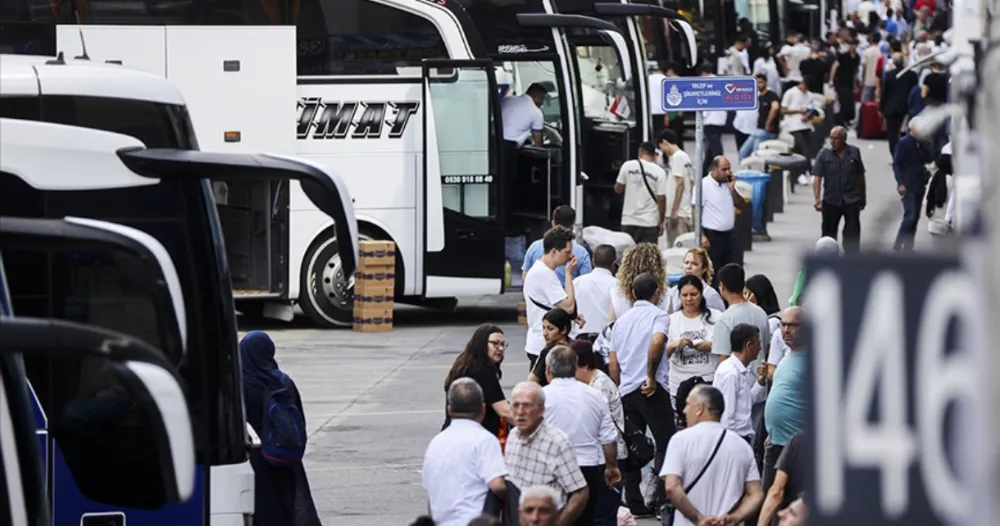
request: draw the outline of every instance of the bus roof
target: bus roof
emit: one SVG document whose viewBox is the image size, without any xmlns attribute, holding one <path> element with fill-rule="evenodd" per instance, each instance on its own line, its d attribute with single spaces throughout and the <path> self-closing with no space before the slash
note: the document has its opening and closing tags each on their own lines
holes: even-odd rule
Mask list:
<svg viewBox="0 0 1000 526">
<path fill-rule="evenodd" d="M 100 63 L 88 60 L 66 59 L 61 61 L 52 57 L 13 55 L 0 55 L 0 96 L 68 95 L 130 99 L 167 104 L 186 105 L 180 90 L 166 79 L 147 72 L 127 68 L 121 65 Z"/>
</svg>

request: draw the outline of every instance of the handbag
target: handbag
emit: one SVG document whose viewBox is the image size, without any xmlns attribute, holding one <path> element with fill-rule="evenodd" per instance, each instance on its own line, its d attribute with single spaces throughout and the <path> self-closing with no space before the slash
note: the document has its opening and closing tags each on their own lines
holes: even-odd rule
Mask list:
<svg viewBox="0 0 1000 526">
<path fill-rule="evenodd" d="M 643 430 L 639 430 L 637 426 L 630 426 L 630 422 L 627 418 L 625 421 L 625 428 L 631 428 L 628 433 L 619 428 L 616 422 L 613 422 L 620 435 L 624 440 L 628 454 L 624 462 L 623 467 L 623 472 L 632 472 L 640 470 L 655 458 L 655 447 L 652 441 Z"/>
<path fill-rule="evenodd" d="M 712 453 L 707 462 L 695 479 L 688 485 L 684 488 L 685 494 L 689 494 L 693 487 L 698 483 L 714 460 L 726 435 L 726 430 L 723 431 Z M 662 526 L 673 526 L 675 509 L 673 505 L 669 503 L 664 506 L 662 517 Z"/>
</svg>

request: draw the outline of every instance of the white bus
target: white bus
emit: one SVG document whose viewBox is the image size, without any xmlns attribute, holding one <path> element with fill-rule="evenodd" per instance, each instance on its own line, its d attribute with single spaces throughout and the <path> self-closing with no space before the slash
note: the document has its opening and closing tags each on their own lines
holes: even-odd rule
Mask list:
<svg viewBox="0 0 1000 526">
<path fill-rule="evenodd" d="M 134 470 L 138 467 L 155 468 L 167 499 L 178 504 L 189 499 L 194 491 L 196 468 L 192 426 L 182 386 L 163 352 L 137 339 L 107 329 L 54 319 L 13 317 L 3 260 L 0 256 L 0 430 L 0 524 L 16 526 L 51 526 L 53 517 L 48 496 L 52 475 L 48 444 L 49 432 L 72 457 L 73 474 L 87 475 L 87 464 L 100 463 L 104 481 L 135 482 Z M 116 224 L 74 219 L 33 220 L 0 216 L 0 249 L 15 246 L 116 262 L 120 280 L 137 280 L 162 301 L 155 301 L 154 314 L 166 324 L 184 328 L 183 302 L 176 273 L 162 245 L 140 232 Z M 27 376 L 24 360 L 55 360 L 66 383 L 53 402 L 60 410 L 48 414 L 49 423 Z M 134 404 L 136 418 L 129 426 L 98 425 L 99 404 L 116 404 L 119 400 Z M 102 371 L 105 390 L 101 403 L 78 396 L 87 374 L 81 371 Z M 147 430 L 148 443 L 136 447 L 137 430 Z M 107 457 L 113 457 L 119 462 L 108 464 Z"/>
<path fill-rule="evenodd" d="M 57 257 L 24 248 L 3 250 L 12 308 L 20 316 L 61 319 L 90 324 L 125 333 L 160 349 L 182 382 L 194 428 L 197 463 L 194 495 L 180 503 L 165 499 L 157 470 L 136 463 L 126 477 L 114 477 L 103 463 L 90 465 L 79 475 L 64 447 L 45 434 L 54 524 L 58 526 L 140 524 L 238 526 L 252 522 L 254 477 L 249 458 L 235 313 L 227 255 L 214 195 L 282 184 L 295 207 L 300 198 L 337 221 L 345 269 L 352 272 L 357 258 L 356 227 L 349 193 L 336 176 L 308 162 L 266 154 L 227 154 L 196 151 L 198 144 L 182 94 L 163 77 L 93 61 L 0 56 L 0 210 L 10 216 L 32 219 L 61 219 L 67 216 L 105 221 L 130 227 L 157 241 L 173 263 L 183 295 L 183 323 L 166 324 L 164 317 L 154 316 L 156 302 L 141 288 L 126 286 L 107 257 Z M 58 394 L 74 371 L 43 357 L 25 357 L 27 373 L 42 412 L 59 415 Z M 53 423 L 51 419 L 39 420 L 40 429 Z"/>
<path fill-rule="evenodd" d="M 354 198 L 360 238 L 393 240 L 397 246 L 395 290 L 398 301 L 447 306 L 454 297 L 501 293 L 504 288 L 505 238 L 530 239 L 545 231 L 551 209 L 562 203 L 576 207 L 581 225 L 590 214 L 602 224 L 616 163 L 632 155 L 635 141 L 649 133 L 606 117 L 595 123 L 581 113 L 581 56 L 569 36 L 602 47 L 602 62 L 612 74 L 590 83 L 588 95 L 611 96 L 629 87 L 604 92 L 605 81 L 627 83 L 636 73 L 628 40 L 612 22 L 578 14 L 557 14 L 550 0 L 278 0 L 234 4 L 208 0 L 84 2 L 71 0 L 67 9 L 53 11 L 38 0 L 36 8 L 6 15 L 0 45 L 13 52 L 66 52 L 69 57 L 87 53 L 93 60 L 115 62 L 163 75 L 183 90 L 202 149 L 221 152 L 270 151 L 309 158 L 342 174 Z M 237 305 L 242 312 L 290 320 L 296 306 L 321 325 L 340 325 L 352 322 L 353 285 L 342 270 L 337 225 L 308 203 L 288 203 L 287 187 L 276 185 L 257 193 L 233 188 L 219 196 Z M 546 83 L 552 96 L 545 106 L 548 145 L 542 149 L 523 149 L 517 178 L 506 180 L 500 148 L 502 137 L 498 94 L 525 87 L 528 80 Z M 497 71 L 512 81 L 497 83 Z"/>
</svg>

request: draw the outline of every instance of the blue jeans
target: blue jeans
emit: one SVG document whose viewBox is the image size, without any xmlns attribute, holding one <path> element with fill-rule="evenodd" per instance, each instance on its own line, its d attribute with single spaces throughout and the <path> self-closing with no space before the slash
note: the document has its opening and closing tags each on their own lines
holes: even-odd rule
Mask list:
<svg viewBox="0 0 1000 526">
<path fill-rule="evenodd" d="M 751 156 L 757 149 L 761 143 L 770 140 L 775 139 L 778 135 L 759 129 L 752 134 L 750 136 L 739 150 L 740 160 L 745 159 Z"/>
<path fill-rule="evenodd" d="M 907 188 L 907 192 L 901 199 L 903 210 L 903 216 L 901 220 L 894 246 L 894 251 L 912 251 L 915 237 L 921 212 L 925 190 L 924 186 L 920 186 L 915 188 Z"/>
</svg>

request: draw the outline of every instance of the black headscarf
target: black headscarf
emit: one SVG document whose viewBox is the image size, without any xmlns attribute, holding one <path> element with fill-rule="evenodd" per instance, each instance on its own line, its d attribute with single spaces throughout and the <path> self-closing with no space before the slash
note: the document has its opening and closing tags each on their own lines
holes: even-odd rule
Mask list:
<svg viewBox="0 0 1000 526">
<path fill-rule="evenodd" d="M 244 336 L 239 345 L 244 386 L 247 386 L 262 390 L 274 389 L 280 387 L 283 383 L 284 376 L 274 359 L 275 351 L 275 346 L 272 340 L 266 333 L 259 331 L 253 331 Z"/>
</svg>

